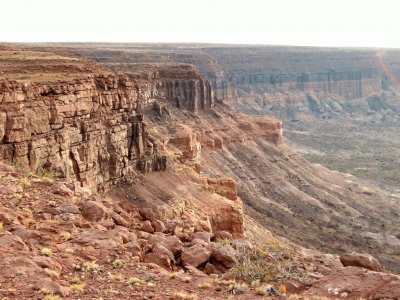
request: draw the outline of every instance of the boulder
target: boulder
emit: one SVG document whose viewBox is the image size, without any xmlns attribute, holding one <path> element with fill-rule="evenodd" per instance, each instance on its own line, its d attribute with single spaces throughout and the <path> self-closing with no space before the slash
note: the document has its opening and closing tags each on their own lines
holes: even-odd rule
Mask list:
<svg viewBox="0 0 400 300">
<path fill-rule="evenodd" d="M 220 274 L 220 271 L 218 270 L 217 269 L 214 265 L 209 262 L 205 265 L 203 272 L 207 274 L 207 275 L 216 274 Z"/>
<path fill-rule="evenodd" d="M 233 237 L 231 233 L 226 231 L 218 231 L 216 232 L 215 232 L 212 238 L 212 241 L 221 240 L 233 240 Z"/>
<path fill-rule="evenodd" d="M 181 257 L 181 261 L 184 266 L 188 265 L 196 267 L 196 268 L 202 265 L 207 263 L 209 261 L 211 254 L 211 252 L 199 244 L 196 244 L 192 246 L 187 248 L 183 248 Z"/>
<path fill-rule="evenodd" d="M 382 267 L 378 261 L 372 256 L 368 254 L 350 253 L 352 254 L 344 254 L 340 256 L 340 260 L 344 267 L 351 266 L 361 267 L 374 271 L 382 271 Z"/>
<path fill-rule="evenodd" d="M 210 242 L 212 235 L 211 233 L 203 231 L 198 231 L 193 234 L 193 239 L 200 239 L 208 243 Z"/>
<path fill-rule="evenodd" d="M 108 214 L 108 210 L 102 203 L 89 200 L 84 203 L 82 210 L 82 216 L 86 219 L 90 221 L 94 221 L 97 222 L 107 218 Z"/>
<path fill-rule="evenodd" d="M 150 221 L 145 221 L 142 225 L 141 230 L 148 233 L 154 233 L 155 230 L 154 230 L 153 226 L 152 226 Z"/>
<path fill-rule="evenodd" d="M 178 255 L 182 250 L 183 246 L 181 241 L 175 236 L 167 236 L 161 243 L 161 244 L 175 255 Z"/>
<path fill-rule="evenodd" d="M 174 266 L 175 261 L 173 253 L 163 246 L 159 244 L 155 244 L 152 249 L 152 253 L 147 253 L 144 258 L 144 262 L 149 263 L 153 263 L 158 265 L 168 270 L 172 270 Z"/>
<path fill-rule="evenodd" d="M 165 232 L 166 230 L 166 228 L 163 222 L 157 219 L 155 219 L 151 221 L 151 224 L 154 229 L 155 232 Z"/>
<path fill-rule="evenodd" d="M 211 257 L 214 261 L 218 262 L 228 269 L 232 268 L 235 264 L 235 260 L 236 252 L 232 247 L 228 246 L 220 246 L 216 244 L 211 244 L 210 249 L 211 247 Z"/>
<path fill-rule="evenodd" d="M 128 252 L 129 251 L 134 256 L 140 256 L 141 252 L 141 248 L 138 242 L 136 241 L 131 241 L 125 244 L 124 245 L 124 246 Z"/>
<path fill-rule="evenodd" d="M 114 212 L 112 212 L 111 215 L 112 218 L 116 224 L 124 227 L 130 227 L 130 222 L 120 215 Z"/>
</svg>

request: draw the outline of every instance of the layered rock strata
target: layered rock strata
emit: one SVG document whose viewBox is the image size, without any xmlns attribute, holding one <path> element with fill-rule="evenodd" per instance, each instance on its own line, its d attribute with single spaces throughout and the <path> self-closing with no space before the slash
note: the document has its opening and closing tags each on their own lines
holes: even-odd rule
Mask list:
<svg viewBox="0 0 400 300">
<path fill-rule="evenodd" d="M 76 81 L 45 85 L 39 84 L 25 84 L 14 82 L 2 81 L 0 85 L 0 109 L 1 113 L 0 138 L 0 159 L 19 165 L 28 166 L 33 170 L 46 169 L 60 177 L 84 186 L 101 188 L 104 183 L 121 178 L 137 169 L 143 171 L 162 170 L 166 169 L 166 158 L 159 154 L 156 147 L 147 134 L 142 116 L 136 113 L 138 102 L 138 93 L 129 77 L 112 75 L 104 77 L 89 77 Z"/>
</svg>

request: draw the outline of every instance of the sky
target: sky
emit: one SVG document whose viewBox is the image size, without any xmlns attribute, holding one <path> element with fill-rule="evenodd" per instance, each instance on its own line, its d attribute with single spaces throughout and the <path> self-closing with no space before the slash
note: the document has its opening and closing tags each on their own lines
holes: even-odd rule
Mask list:
<svg viewBox="0 0 400 300">
<path fill-rule="evenodd" d="M 226 0 L 107 0 L 4 0 L 1 4 L 0 31 L 0 42 L 99 42 L 206 43 L 290 45 L 340 47 L 377 47 L 400 48 L 400 1 L 396 0 Z"/>
</svg>

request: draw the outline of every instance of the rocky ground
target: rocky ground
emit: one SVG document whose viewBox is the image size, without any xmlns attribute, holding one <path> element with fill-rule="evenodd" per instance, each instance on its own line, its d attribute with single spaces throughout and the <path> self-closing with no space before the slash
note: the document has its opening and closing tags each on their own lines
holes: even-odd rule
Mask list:
<svg viewBox="0 0 400 300">
<path fill-rule="evenodd" d="M 151 209 L 140 209 L 129 201 L 95 195 L 85 188 L 72 187 L 49 177 L 17 172 L 13 166 L 0 164 L 1 201 L 0 206 L 0 237 L 2 269 L 0 273 L 0 299 L 125 299 L 132 297 L 139 299 L 251 299 L 271 296 L 298 299 L 314 299 L 318 296 L 375 299 L 400 297 L 400 277 L 381 272 L 382 268 L 376 260 L 366 255 L 350 255 L 339 257 L 299 248 L 281 241 L 251 220 L 247 219 L 247 238 L 233 239 L 230 233 L 221 231 L 212 233 L 199 229 L 185 212 L 180 218 L 160 220 Z"/>
</svg>

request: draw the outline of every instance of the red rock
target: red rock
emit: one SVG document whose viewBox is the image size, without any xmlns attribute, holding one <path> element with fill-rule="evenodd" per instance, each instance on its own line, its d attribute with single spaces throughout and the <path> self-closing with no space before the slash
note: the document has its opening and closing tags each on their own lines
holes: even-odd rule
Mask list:
<svg viewBox="0 0 400 300">
<path fill-rule="evenodd" d="M 149 233 L 154 233 L 154 228 L 152 226 L 150 221 L 146 221 L 144 222 L 143 223 L 141 229 L 143 231 Z"/>
<path fill-rule="evenodd" d="M 131 241 L 125 244 L 124 245 L 124 246 L 128 252 L 129 251 L 134 256 L 140 256 L 141 252 L 141 248 L 138 242 L 136 241 Z"/>
<path fill-rule="evenodd" d="M 208 177 L 207 182 L 211 189 L 216 192 L 216 193 L 229 199 L 235 201 L 238 199 L 237 190 L 237 186 L 236 182 L 232 179 L 228 178 L 209 178 Z"/>
<path fill-rule="evenodd" d="M 108 217 L 108 209 L 102 204 L 98 202 L 92 201 L 86 201 L 83 206 L 82 212 L 82 216 L 88 220 L 91 221 L 100 221 Z"/>
<path fill-rule="evenodd" d="M 211 258 L 215 261 L 221 264 L 225 267 L 229 269 L 235 266 L 235 262 L 236 252 L 232 247 L 228 246 L 223 246 L 216 244 L 211 244 Z"/>
<path fill-rule="evenodd" d="M 137 231 L 137 236 L 139 239 L 148 240 L 152 235 L 153 234 L 143 231 Z"/>
<path fill-rule="evenodd" d="M 153 209 L 149 208 L 140 208 L 139 211 L 140 216 L 145 220 L 148 220 L 155 219 L 155 214 Z"/>
<path fill-rule="evenodd" d="M 231 233 L 226 231 L 218 231 L 216 232 L 215 232 L 212 238 L 213 241 L 220 240 L 233 240 L 233 237 Z"/>
<path fill-rule="evenodd" d="M 151 224 L 154 229 L 155 232 L 165 232 L 166 230 L 166 228 L 163 222 L 157 219 L 155 219 L 151 221 Z"/>
<path fill-rule="evenodd" d="M 144 262 L 149 263 L 154 263 L 168 270 L 172 270 L 174 266 L 174 262 L 175 262 L 174 256 L 170 250 L 159 244 L 155 244 L 152 248 L 152 252 L 145 255 L 144 260 Z"/>
<path fill-rule="evenodd" d="M 187 126 L 182 124 L 179 124 L 174 127 L 174 134 L 170 138 L 169 142 L 175 146 L 182 151 L 182 155 L 181 160 L 184 161 L 187 159 L 192 160 L 198 160 L 201 156 L 201 148 L 200 139 L 197 133 Z"/>
<path fill-rule="evenodd" d="M 130 222 L 124 218 L 120 215 L 114 212 L 111 212 L 111 216 L 115 223 L 118 225 L 126 227 L 130 227 Z"/>
<path fill-rule="evenodd" d="M 214 141 L 214 145 L 215 149 L 223 149 L 223 142 L 222 138 L 218 137 L 219 138 L 215 138 Z"/>
<path fill-rule="evenodd" d="M 42 256 L 34 256 L 33 258 L 32 256 L 32 261 L 34 261 L 38 266 L 42 268 L 46 268 L 51 269 L 51 270 L 60 272 L 62 270 L 62 266 L 56 261 L 51 258 Z"/>
<path fill-rule="evenodd" d="M 68 287 L 61 286 L 61 285 L 49 279 L 45 279 L 37 282 L 36 288 L 39 290 L 44 290 L 50 294 L 59 295 L 63 297 L 64 297 L 68 296 L 71 292 L 71 289 Z"/>
<path fill-rule="evenodd" d="M 200 239 L 208 243 L 211 241 L 212 234 L 208 232 L 200 231 L 193 233 L 193 238 L 196 239 Z"/>
<path fill-rule="evenodd" d="M 211 252 L 202 246 L 198 244 L 192 246 L 187 248 L 183 248 L 181 257 L 181 261 L 184 266 L 189 265 L 196 267 L 198 267 L 204 264 L 209 261 L 211 254 Z"/>
<path fill-rule="evenodd" d="M 217 270 L 217 269 L 214 265 L 209 262 L 205 265 L 203 272 L 207 274 L 207 275 L 216 274 L 221 274 L 221 272 Z"/>
<path fill-rule="evenodd" d="M 343 267 L 331 270 L 331 272 L 323 277 L 312 285 L 304 294 L 305 296 L 314 295 L 325 296 L 331 298 L 366 299 L 400 299 L 400 277 L 391 274 L 381 273 L 358 267 L 350 267 Z"/>
<path fill-rule="evenodd" d="M 175 236 L 167 236 L 161 243 L 161 245 L 168 249 L 170 251 L 175 255 L 178 255 L 182 250 L 183 246 L 180 240 Z"/>
<path fill-rule="evenodd" d="M 240 122 L 238 125 L 239 128 L 247 131 L 251 131 L 255 128 L 253 128 L 253 124 L 248 122 Z"/>
<path fill-rule="evenodd" d="M 382 271 L 382 267 L 376 259 L 372 256 L 368 254 L 350 253 L 352 254 L 344 254 L 340 256 L 340 260 L 344 267 L 345 266 L 352 266 L 361 267 L 374 271 Z"/>
<path fill-rule="evenodd" d="M 19 236 L 13 235 L 1 235 L 0 238 L 0 247 L 1 251 L 28 251 L 29 249 L 28 247 Z"/>
</svg>

